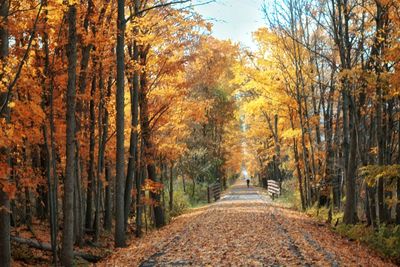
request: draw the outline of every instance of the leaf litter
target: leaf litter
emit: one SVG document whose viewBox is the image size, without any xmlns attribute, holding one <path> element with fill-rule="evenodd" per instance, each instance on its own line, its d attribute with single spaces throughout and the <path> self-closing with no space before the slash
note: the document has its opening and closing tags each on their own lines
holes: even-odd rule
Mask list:
<svg viewBox="0 0 400 267">
<path fill-rule="evenodd" d="M 120 249 L 96 266 L 243 266 L 396 266 L 381 258 L 375 253 L 366 247 L 356 242 L 352 242 L 332 232 L 327 226 L 316 224 L 314 220 L 302 213 L 278 206 L 260 194 L 260 199 L 220 201 L 206 207 L 195 209 L 188 213 L 174 219 L 171 224 L 159 230 L 155 230 L 141 239 L 133 239 L 128 247 Z"/>
</svg>

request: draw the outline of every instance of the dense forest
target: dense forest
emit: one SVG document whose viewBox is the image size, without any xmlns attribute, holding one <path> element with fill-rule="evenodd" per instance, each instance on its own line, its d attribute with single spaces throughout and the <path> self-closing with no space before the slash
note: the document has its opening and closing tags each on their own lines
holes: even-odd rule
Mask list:
<svg viewBox="0 0 400 267">
<path fill-rule="evenodd" d="M 263 8 L 267 26 L 253 34 L 258 46 L 258 51 L 244 53 L 237 65 L 233 82 L 239 88 L 241 113 L 248 129 L 243 133 L 248 145 L 248 154 L 253 159 L 249 165 L 260 178 L 260 183 L 265 184 L 266 178 L 271 176 L 280 181 L 287 179 L 287 189 L 296 192 L 294 197 L 298 208 L 303 210 L 323 208 L 326 212 L 326 221 L 336 226 L 340 223 L 347 225 L 357 224 L 367 226 L 381 238 L 372 242 L 381 243 L 386 239 L 386 245 L 394 249 L 392 256 L 400 257 L 397 227 L 400 223 L 400 133 L 399 44 L 400 2 L 384 0 L 368 1 L 347 0 L 329 1 L 301 1 L 285 0 L 268 2 Z M 358 235 L 366 235 L 364 229 Z"/>
<path fill-rule="evenodd" d="M 226 153 L 221 142 L 225 124 L 232 118 L 233 103 L 229 98 L 228 88 L 223 88 L 228 72 L 227 68 L 234 60 L 237 49 L 227 41 L 219 41 L 209 36 L 209 24 L 182 3 L 158 1 L 66 1 L 6 1 L 1 3 L 1 59 L 1 179 L 0 258 L 3 266 L 10 265 L 10 239 L 17 241 L 18 231 L 24 225 L 34 233 L 37 223 L 49 225 L 49 238 L 38 236 L 39 240 L 49 240 L 56 264 L 58 255 L 62 255 L 61 263 L 66 266 L 72 265 L 74 244 L 79 247 L 98 242 L 104 231 L 114 231 L 115 246 L 125 246 L 127 234 L 139 236 L 149 227 L 160 227 L 189 204 L 187 198 L 194 202 L 207 200 L 206 185 L 216 182 L 218 177 L 225 177 L 224 158 Z M 174 194 L 174 187 L 178 181 L 180 186 Z M 174 202 L 175 195 L 181 198 Z"/>
<path fill-rule="evenodd" d="M 376 231 L 384 227 L 397 227 L 400 223 L 400 80 L 399 70 L 400 48 L 400 2 L 396 0 L 296 0 L 266 1 L 261 9 L 265 16 L 265 26 L 253 34 L 258 49 L 254 50 L 211 36 L 212 24 L 195 12 L 193 6 L 207 4 L 207 1 L 121 0 L 0 0 L 0 262 L 7 267 L 23 252 L 18 250 L 23 243 L 33 249 L 48 250 L 48 264 L 73 266 L 75 257 L 91 261 L 99 260 L 88 248 L 113 243 L 115 247 L 124 247 L 129 239 L 142 236 L 153 229 L 162 227 L 190 207 L 206 203 L 209 198 L 209 186 L 217 185 L 224 189 L 245 170 L 261 186 L 266 187 L 268 178 L 279 181 L 284 192 L 292 196 L 300 210 L 326 209 L 328 223 L 346 225 L 361 224 Z M 400 234 L 398 234 L 394 246 L 400 246 Z"/>
<path fill-rule="evenodd" d="M 297 186 L 302 210 L 306 209 L 318 202 L 320 206 L 328 206 L 331 212 L 343 211 L 343 223 L 354 224 L 361 220 L 375 227 L 381 224 L 400 223 L 400 148 L 399 97 L 400 93 L 398 81 L 399 42 L 398 38 L 399 18 L 399 1 L 293 1 L 289 0 L 275 2 L 264 8 L 268 27 L 258 30 L 254 35 L 259 51 L 245 54 L 239 62 L 233 83 L 240 88 L 242 113 L 249 128 L 245 133 L 253 159 L 252 166 L 262 179 L 272 174 L 277 180 L 294 175 L 297 179 Z"/>
</svg>

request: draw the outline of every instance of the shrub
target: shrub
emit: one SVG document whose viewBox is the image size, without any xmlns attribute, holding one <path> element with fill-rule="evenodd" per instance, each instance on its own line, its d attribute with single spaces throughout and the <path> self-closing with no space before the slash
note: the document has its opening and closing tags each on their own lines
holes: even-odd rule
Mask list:
<svg viewBox="0 0 400 267">
<path fill-rule="evenodd" d="M 351 225 L 340 224 L 335 230 L 340 234 L 344 236 L 353 240 L 361 241 L 374 250 L 396 262 L 398 265 L 400 262 L 400 229 L 399 225 L 395 226 L 389 225 L 381 225 L 375 230 L 371 227 L 366 226 L 361 224 Z"/>
<path fill-rule="evenodd" d="M 174 191 L 174 198 L 172 210 L 170 212 L 170 216 L 173 217 L 178 216 L 182 214 L 190 207 L 190 203 L 189 198 L 181 189 L 177 189 L 179 190 Z"/>
<path fill-rule="evenodd" d="M 290 208 L 292 208 L 296 210 L 300 210 L 302 209 L 301 204 L 301 200 L 299 191 L 297 189 L 297 181 L 295 178 L 291 178 L 291 179 L 283 181 L 282 185 L 282 189 L 281 196 L 280 196 L 275 200 L 279 203 L 281 203 Z"/>
</svg>

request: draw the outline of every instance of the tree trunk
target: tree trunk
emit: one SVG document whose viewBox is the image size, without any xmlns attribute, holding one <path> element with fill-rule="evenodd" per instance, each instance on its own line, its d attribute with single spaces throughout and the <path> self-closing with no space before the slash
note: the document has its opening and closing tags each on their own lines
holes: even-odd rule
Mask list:
<svg viewBox="0 0 400 267">
<path fill-rule="evenodd" d="M 88 177 L 87 198 L 86 213 L 85 228 L 89 229 L 93 229 L 93 195 L 95 191 L 95 172 L 94 168 L 95 160 L 95 130 L 95 105 L 94 100 L 96 88 L 96 75 L 94 72 L 92 79 L 90 94 L 90 101 L 89 108 L 90 112 L 89 121 L 90 121 L 89 128 L 90 133 L 89 150 L 89 156 Z M 93 63 L 94 68 L 96 63 Z"/>
<path fill-rule="evenodd" d="M 74 229 L 75 243 L 82 247 L 83 241 L 84 227 L 91 223 L 91 216 L 87 216 L 87 212 L 92 210 L 91 205 L 87 203 L 92 201 L 92 194 L 89 181 L 87 192 L 86 201 L 86 214 L 84 208 L 84 203 L 82 193 L 82 186 L 84 167 L 84 162 L 81 155 L 79 139 L 80 133 L 83 127 L 85 131 L 86 125 L 84 123 L 86 115 L 86 109 L 85 101 L 81 98 L 84 96 L 86 89 L 87 77 L 89 64 L 90 54 L 92 48 L 92 44 L 86 44 L 81 41 L 81 52 L 78 82 L 78 91 L 76 103 L 76 124 L 75 131 L 76 139 L 75 144 L 76 148 L 75 171 L 76 178 L 75 179 L 75 188 L 76 190 L 75 195 L 74 212 L 75 216 L 74 225 Z M 84 28 L 86 35 L 88 32 L 88 23 L 92 8 L 92 1 L 88 1 L 88 5 L 87 12 L 84 19 Z M 92 179 L 91 175 L 88 180 Z"/>
<path fill-rule="evenodd" d="M 107 184 L 105 188 L 105 207 L 104 222 L 104 226 L 105 230 L 110 231 L 111 231 L 112 225 L 112 202 L 111 183 L 111 167 L 110 165 L 107 161 L 105 164 L 105 177 Z"/>
<path fill-rule="evenodd" d="M 116 146 L 116 199 L 115 230 L 115 247 L 121 247 L 125 246 L 124 208 L 124 197 L 125 185 L 124 164 L 125 166 L 124 157 L 124 74 L 125 70 L 124 55 L 124 44 L 125 22 L 125 0 L 118 0 L 117 36 L 117 47 L 116 51 L 117 71 L 117 77 L 116 81 L 117 85 L 116 96 L 116 137 L 117 141 Z"/>
<path fill-rule="evenodd" d="M 160 193 L 150 192 L 150 197 L 157 202 L 153 208 L 154 210 L 154 214 L 155 224 L 156 228 L 160 228 L 165 225 L 165 222 L 164 211 L 161 204 L 161 198 Z M 156 169 L 154 164 L 147 164 L 147 171 L 150 179 L 156 182 L 159 182 L 156 176 Z"/>
<path fill-rule="evenodd" d="M 378 227 L 377 226 L 376 206 L 376 190 L 375 186 L 371 187 L 368 187 L 368 185 L 366 190 L 367 190 L 369 206 L 368 207 L 369 210 L 371 223 L 374 228 Z"/>
<path fill-rule="evenodd" d="M 32 149 L 32 167 L 38 169 L 40 169 L 41 174 L 45 176 L 46 176 L 48 182 L 50 179 L 48 173 L 51 169 L 50 165 L 50 161 L 46 161 L 49 163 L 42 166 L 41 164 L 40 155 L 41 157 L 40 152 L 42 149 L 45 150 L 49 149 L 49 147 L 47 143 L 47 134 L 43 129 L 42 134 L 43 132 L 43 138 L 45 145 L 41 145 L 33 146 Z M 36 213 L 35 214 L 36 218 L 42 221 L 46 220 L 46 215 L 44 212 L 44 208 L 42 203 L 43 199 L 43 193 L 45 190 L 45 186 L 41 185 L 36 188 L 36 193 L 35 208 L 34 208 Z M 48 187 L 50 190 L 52 189 Z"/>
<path fill-rule="evenodd" d="M 397 197 L 396 214 L 396 223 L 399 224 L 400 224 L 400 178 L 398 178 L 397 181 L 396 185 Z M 397 130 L 398 134 L 397 136 L 398 140 L 397 142 L 399 147 L 398 146 L 397 164 L 400 164 L 400 124 L 399 122 Z M 400 101 L 400 96 L 399 99 Z"/>
<path fill-rule="evenodd" d="M 8 194 L 0 190 L 0 206 L 4 208 L 0 211 L 0 260 L 5 267 L 10 266 L 11 266 L 11 258 L 10 235 L 10 203 L 9 199 Z"/>
<path fill-rule="evenodd" d="M 128 165 L 126 182 L 124 207 L 125 221 L 125 227 L 126 229 L 129 216 L 132 199 L 132 191 L 134 176 L 136 168 L 135 162 L 136 162 L 137 145 L 138 139 L 138 110 L 139 102 L 138 104 L 139 78 L 139 72 L 136 68 L 132 78 L 132 83 L 130 88 L 131 104 L 131 128 L 130 139 L 129 158 Z M 135 40 L 133 46 L 133 55 L 132 59 L 137 63 L 139 59 L 139 54 L 138 47 Z"/>
<path fill-rule="evenodd" d="M 340 209 L 341 207 L 341 182 L 340 169 L 336 168 L 332 169 L 333 181 L 332 187 L 333 203 L 335 208 Z M 339 144 L 340 129 L 339 124 L 339 119 L 341 107 L 341 101 L 339 100 L 338 102 L 336 114 L 335 132 L 333 142 L 335 144 Z M 335 145 L 336 150 L 335 148 L 333 151 L 332 166 L 334 166 L 338 165 L 338 161 L 340 161 L 339 156 L 340 145 Z"/>
<path fill-rule="evenodd" d="M 105 191 L 105 202 L 104 223 L 104 227 L 106 231 L 111 231 L 112 225 L 112 203 L 111 180 L 111 168 L 110 164 L 108 160 L 103 158 L 102 160 L 105 166 L 105 178 L 106 182 Z M 108 136 L 109 118 L 109 113 L 106 106 L 104 106 L 104 115 L 103 126 L 102 124 L 103 129 L 102 146 L 103 146 L 102 153 L 104 153 Z M 111 95 L 112 80 L 112 76 L 110 75 L 107 86 L 107 97 L 109 98 Z"/>
<path fill-rule="evenodd" d="M 76 17 L 77 9 L 75 5 L 70 5 L 68 9 L 68 76 L 66 121 L 67 125 L 66 156 L 66 167 L 64 185 L 64 212 L 63 210 L 64 224 L 62 238 L 62 246 L 61 261 L 64 266 L 73 266 L 73 240 L 74 218 L 73 206 L 74 200 L 75 165 L 75 111 L 76 105 L 75 101 L 76 93 L 76 72 L 77 50 L 76 45 L 77 41 L 76 30 Z"/>
<path fill-rule="evenodd" d="M 303 187 L 302 180 L 302 176 L 300 167 L 298 150 L 297 145 L 297 141 L 295 140 L 293 140 L 293 144 L 294 144 L 293 148 L 294 152 L 296 169 L 298 178 L 299 186 L 300 197 L 301 201 L 302 208 L 303 212 L 306 208 L 306 202 L 305 200 Z"/>
<path fill-rule="evenodd" d="M 141 85 L 141 89 L 139 94 L 140 104 L 140 111 L 141 127 L 143 143 L 145 148 L 144 151 L 144 157 L 145 163 L 147 167 L 148 178 L 154 182 L 158 183 L 160 182 L 157 176 L 155 164 L 154 147 L 151 138 L 151 130 L 148 111 L 147 86 L 147 82 L 146 71 L 143 71 L 141 77 L 140 81 Z M 157 203 L 154 207 L 155 222 L 155 226 L 159 228 L 165 225 L 164 212 L 160 201 L 161 197 L 159 192 L 150 192 L 150 197 Z M 147 59 L 148 47 L 146 49 L 141 51 L 141 57 L 142 65 L 146 66 Z"/>
<path fill-rule="evenodd" d="M 173 195 L 174 191 L 173 182 L 173 168 L 174 166 L 172 162 L 171 164 L 170 170 L 169 189 L 169 210 L 172 211 L 173 207 Z"/>
<path fill-rule="evenodd" d="M 382 127 L 383 127 L 382 122 L 382 105 L 383 105 L 381 84 L 380 86 L 379 81 L 379 77 L 378 79 L 377 92 L 377 96 L 378 100 L 375 106 L 376 118 L 376 134 L 378 149 L 378 165 L 384 165 L 384 137 Z M 386 221 L 386 214 L 384 199 L 384 181 L 381 177 L 378 181 L 377 191 L 378 197 L 378 216 L 380 225 Z"/>
<path fill-rule="evenodd" d="M 166 163 L 165 165 L 161 159 L 160 159 L 159 163 L 160 173 L 160 180 L 161 184 L 165 185 L 166 178 L 167 180 L 168 178 L 168 174 L 167 176 L 168 168 Z M 163 187 L 161 191 L 161 203 L 163 210 L 166 210 L 165 192 L 165 187 Z"/>
<path fill-rule="evenodd" d="M 84 164 L 80 149 L 79 137 L 84 135 L 79 134 L 81 133 L 83 127 L 83 131 L 87 130 L 87 126 L 83 123 L 86 118 L 87 107 L 83 99 L 86 89 L 88 71 L 90 55 L 93 45 L 84 43 L 81 38 L 81 52 L 78 82 L 78 91 L 76 107 L 76 149 L 76 156 L 75 165 L 76 170 L 76 183 L 78 183 L 75 187 L 81 191 L 84 169 Z M 83 241 L 83 237 L 84 227 L 88 228 L 92 228 L 92 218 L 91 214 L 92 208 L 92 194 L 91 181 L 93 178 L 90 174 L 90 165 L 87 170 L 89 183 L 88 184 L 86 199 L 86 213 L 84 209 L 83 198 L 81 192 L 75 196 L 77 203 L 75 203 L 75 215 L 79 217 L 75 219 L 75 231 L 76 244 L 77 243 L 81 245 Z M 88 6 L 83 25 L 84 26 L 85 34 L 88 34 L 89 18 L 93 9 L 93 1 L 88 1 Z"/>
<path fill-rule="evenodd" d="M 342 105 L 343 119 L 343 143 L 342 147 L 343 151 L 343 160 L 344 172 L 346 184 L 349 183 L 348 171 L 349 157 L 349 126 L 348 122 L 349 118 L 348 113 L 349 101 L 349 97 L 346 91 L 348 87 L 348 83 L 346 81 L 342 81 L 344 88 L 342 89 L 343 107 Z M 353 206 L 352 208 L 353 202 L 350 196 L 350 200 L 346 194 L 345 212 L 344 219 L 345 223 L 350 224 L 352 220 L 352 214 Z"/>
<path fill-rule="evenodd" d="M 356 159 L 357 151 L 356 128 L 354 119 L 355 113 L 355 107 L 353 101 L 349 98 L 351 102 L 349 112 L 350 117 L 349 120 L 349 128 L 351 129 L 350 136 L 350 151 L 348 167 L 346 175 L 346 199 L 343 222 L 347 224 L 354 224 L 358 221 L 356 210 L 357 205 L 356 204 L 356 180 L 357 158 Z"/>
<path fill-rule="evenodd" d="M 108 136 L 103 134 L 103 116 L 105 107 L 104 106 L 104 98 L 105 100 L 104 89 L 103 67 L 100 63 L 99 76 L 99 85 L 100 97 L 98 109 L 98 141 L 98 157 L 97 166 L 96 181 L 95 204 L 95 220 L 94 229 L 95 231 L 94 242 L 98 241 L 101 229 L 100 226 L 100 213 L 101 215 L 100 208 L 102 187 L 102 181 L 101 177 L 103 173 L 104 167 L 104 153 L 106 145 L 105 138 Z"/>
<path fill-rule="evenodd" d="M 400 196 L 400 178 L 398 178 L 396 182 L 396 188 L 397 198 L 398 202 L 396 206 L 396 224 L 400 224 L 400 202 L 399 204 Z"/>
<path fill-rule="evenodd" d="M 299 185 L 299 189 L 301 201 L 302 208 L 303 212 L 306 208 L 306 202 L 304 194 L 302 179 L 302 175 L 300 166 L 298 148 L 297 141 L 294 137 L 293 140 L 293 149 L 295 162 L 297 174 L 298 181 Z M 294 129 L 294 125 L 292 115 L 290 115 L 290 120 L 291 128 Z M 289 113 L 292 114 L 292 112 L 293 111 L 289 110 Z"/>
<path fill-rule="evenodd" d="M 397 181 L 397 189 L 396 187 L 397 195 L 397 202 L 398 200 L 396 207 L 396 223 L 399 224 L 400 224 L 400 178 L 398 178 Z M 397 164 L 400 164 L 400 122 L 398 125 L 398 130 L 397 128 L 398 134 L 398 147 Z M 399 99 L 400 101 L 400 96 Z"/>
<path fill-rule="evenodd" d="M 11 257 L 10 234 L 10 201 L 7 193 L 0 188 L 0 207 L 4 207 L 0 211 L 0 261 L 3 266 L 7 267 L 11 266 Z M 8 27 L 7 19 L 9 7 L 9 3 L 8 0 L 4 0 L 1 6 L 0 12 L 0 16 L 3 22 L 0 26 L 0 39 L 1 43 L 0 52 L 0 59 L 5 62 L 7 59 L 9 47 L 7 25 Z M 1 150 L 5 150 L 0 154 L 4 155 L 7 148 L 1 148 Z M 3 103 L 3 98 L 0 93 L 0 103 Z M 5 158 L 0 160 L 6 160 Z M 0 112 L 0 117 L 2 115 Z M 8 111 L 5 112 L 8 113 Z"/>
<path fill-rule="evenodd" d="M 24 223 L 30 228 L 32 225 L 32 212 L 31 205 L 30 192 L 28 187 L 26 187 L 24 188 L 25 198 L 25 214 Z"/>
<path fill-rule="evenodd" d="M 145 168 L 145 164 L 143 160 L 144 153 L 144 149 L 143 140 L 141 139 L 140 153 L 137 153 L 136 160 L 137 158 L 136 165 L 140 167 L 136 169 L 136 175 L 137 179 L 135 180 L 136 184 L 137 195 L 136 202 L 136 228 L 135 233 L 136 237 L 141 237 L 142 235 L 142 217 L 144 206 L 143 208 L 142 200 L 143 194 L 142 189 L 142 185 L 144 176 Z"/>
<path fill-rule="evenodd" d="M 84 221 L 83 206 L 82 208 L 83 203 L 81 183 L 81 177 L 82 165 L 79 160 L 79 154 L 77 149 L 75 152 L 75 182 L 74 189 L 75 187 L 74 198 L 74 232 L 75 244 L 76 244 L 80 247 L 82 247 L 83 243 L 84 233 L 84 224 L 83 219 Z"/>
<path fill-rule="evenodd" d="M 194 176 L 192 180 L 192 186 L 193 184 L 192 189 L 191 196 L 192 200 L 194 198 L 195 190 L 196 183 L 196 179 Z"/>
<path fill-rule="evenodd" d="M 53 263 L 56 267 L 58 264 L 58 250 L 57 246 L 58 224 L 58 179 L 56 161 L 56 153 L 54 135 L 55 130 L 54 121 L 54 103 L 53 99 L 54 91 L 54 75 L 50 66 L 50 54 L 48 33 L 44 30 L 43 37 L 43 46 L 45 54 L 45 75 L 43 78 L 43 88 L 42 109 L 46 111 L 46 107 L 49 107 L 49 112 L 48 116 L 50 133 L 49 135 L 50 139 L 48 142 L 48 131 L 46 123 L 43 124 L 43 137 L 44 143 L 41 147 L 40 157 L 41 161 L 40 165 L 47 178 L 47 194 L 44 187 L 40 189 L 40 197 L 45 205 L 44 209 L 39 209 L 43 212 L 41 218 L 45 219 L 49 205 L 50 209 L 50 214 L 49 218 Z M 47 7 L 47 0 L 42 3 Z M 47 8 L 45 11 L 46 17 L 48 14 Z M 47 90 L 46 81 L 48 81 L 48 92 Z M 47 26 L 47 17 L 44 22 Z M 41 201 L 38 205 L 42 206 Z M 54 63 L 54 58 L 52 64 Z"/>
<path fill-rule="evenodd" d="M 29 246 L 33 248 L 47 251 L 51 251 L 52 249 L 50 244 L 46 243 L 39 242 L 38 240 L 31 239 L 27 239 L 19 237 L 12 236 L 11 239 L 12 241 L 17 243 L 20 244 L 24 244 Z M 75 257 L 79 257 L 87 261 L 95 263 L 101 260 L 103 258 L 102 257 L 89 254 L 81 252 L 75 251 L 73 253 L 74 258 Z"/>
</svg>

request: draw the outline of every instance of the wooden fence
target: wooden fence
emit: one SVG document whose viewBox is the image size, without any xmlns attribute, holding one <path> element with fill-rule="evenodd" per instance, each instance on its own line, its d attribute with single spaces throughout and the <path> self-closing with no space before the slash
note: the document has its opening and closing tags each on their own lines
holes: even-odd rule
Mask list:
<svg viewBox="0 0 400 267">
<path fill-rule="evenodd" d="M 280 195 L 280 183 L 274 180 L 268 180 L 267 183 L 267 189 L 269 193 L 272 197 L 273 201 L 275 197 Z"/>
<path fill-rule="evenodd" d="M 221 193 L 221 184 L 219 183 L 213 183 L 215 184 L 208 185 L 207 190 L 207 197 L 208 203 L 211 203 L 211 199 L 214 198 L 214 201 L 216 201 L 220 199 Z"/>
</svg>

